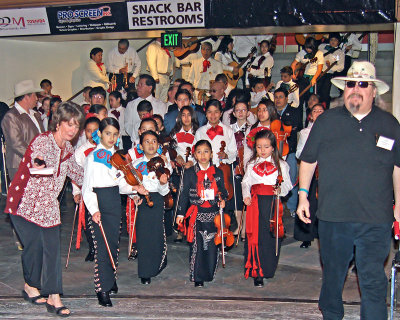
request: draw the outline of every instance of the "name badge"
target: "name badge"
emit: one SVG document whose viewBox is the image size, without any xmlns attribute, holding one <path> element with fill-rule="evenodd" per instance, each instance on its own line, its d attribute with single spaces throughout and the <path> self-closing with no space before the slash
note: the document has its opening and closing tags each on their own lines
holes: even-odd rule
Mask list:
<svg viewBox="0 0 400 320">
<path fill-rule="evenodd" d="M 377 142 L 376 146 L 384 149 L 387 150 L 391 151 L 393 147 L 395 140 L 389 138 L 383 137 L 385 136 L 380 136 Z"/>
<path fill-rule="evenodd" d="M 210 201 L 215 199 L 214 192 L 214 190 L 212 189 L 207 189 L 203 191 L 202 197 L 201 199 L 206 201 Z"/>
</svg>

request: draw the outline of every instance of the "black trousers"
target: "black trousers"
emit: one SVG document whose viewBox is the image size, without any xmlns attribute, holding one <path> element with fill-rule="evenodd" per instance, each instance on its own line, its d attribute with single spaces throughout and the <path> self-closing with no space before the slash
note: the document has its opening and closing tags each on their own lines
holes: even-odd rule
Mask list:
<svg viewBox="0 0 400 320">
<path fill-rule="evenodd" d="M 59 294 L 63 294 L 62 283 L 62 273 L 60 253 L 60 226 L 48 228 L 44 228 L 15 215 L 10 215 L 11 220 L 22 244 L 24 248 L 21 256 L 24 280 L 29 286 L 34 287 L 40 290 L 42 295 Z"/>
<path fill-rule="evenodd" d="M 93 190 L 97 195 L 102 224 L 115 265 L 118 266 L 118 261 L 119 245 L 121 229 L 121 220 L 122 216 L 121 199 L 118 186 L 113 187 L 99 188 L 93 188 Z M 94 274 L 95 292 L 107 292 L 111 290 L 116 280 L 116 270 L 113 269 L 110 259 L 99 225 L 91 219 L 89 224 L 93 237 L 95 252 L 95 270 Z"/>
<path fill-rule="evenodd" d="M 387 308 L 386 304 L 387 288 L 387 279 L 384 269 L 384 262 L 389 253 L 390 247 L 392 223 L 373 224 L 361 223 L 330 222 L 319 220 L 320 253 L 323 266 L 323 281 L 319 301 L 319 306 L 323 314 L 324 320 L 331 320 L 342 319 L 344 315 L 342 296 L 343 287 L 350 261 L 353 257 L 355 247 L 355 258 L 361 294 L 361 319 L 366 320 L 370 319 L 379 320 L 387 319 Z"/>
</svg>

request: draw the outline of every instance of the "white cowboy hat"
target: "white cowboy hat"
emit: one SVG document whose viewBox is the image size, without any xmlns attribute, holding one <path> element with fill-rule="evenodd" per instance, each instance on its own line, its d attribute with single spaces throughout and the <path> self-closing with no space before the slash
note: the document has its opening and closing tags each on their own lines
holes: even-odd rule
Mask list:
<svg viewBox="0 0 400 320">
<path fill-rule="evenodd" d="M 335 86 L 344 91 L 346 81 L 363 81 L 374 82 L 377 89 L 378 94 L 383 94 L 389 91 L 389 86 L 384 82 L 376 78 L 375 68 L 373 64 L 367 61 L 355 61 L 349 69 L 346 77 L 336 77 L 330 80 Z"/>
<path fill-rule="evenodd" d="M 14 97 L 18 97 L 22 96 L 26 94 L 42 92 L 44 90 L 40 88 L 36 88 L 34 85 L 34 82 L 31 80 L 24 80 L 15 84 L 14 89 Z"/>
</svg>

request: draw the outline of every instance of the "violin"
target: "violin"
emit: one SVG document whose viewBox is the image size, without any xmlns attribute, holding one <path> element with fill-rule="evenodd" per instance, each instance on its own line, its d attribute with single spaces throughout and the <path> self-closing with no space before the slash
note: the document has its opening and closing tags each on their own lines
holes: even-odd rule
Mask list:
<svg viewBox="0 0 400 320">
<path fill-rule="evenodd" d="M 114 153 L 110 159 L 110 163 L 118 170 L 122 171 L 124 173 L 126 182 L 130 185 L 133 186 L 139 185 L 143 186 L 143 177 L 141 173 L 134 168 L 132 164 L 132 160 L 129 153 L 122 151 L 124 150 L 119 150 Z M 149 207 L 153 207 L 154 204 L 149 195 L 145 195 L 146 202 Z"/>
<path fill-rule="evenodd" d="M 235 169 L 235 175 L 239 175 L 244 176 L 245 172 L 244 171 L 244 160 L 243 162 L 244 154 L 244 148 L 243 146 L 239 148 L 238 149 L 238 164 Z"/>
<path fill-rule="evenodd" d="M 272 121 L 270 125 L 270 130 L 274 133 L 275 137 L 276 137 L 278 150 L 281 157 L 286 156 L 289 152 L 289 146 L 287 142 L 287 139 L 290 135 L 292 130 L 292 126 L 288 126 L 283 124 L 284 123 L 280 120 L 276 119 L 277 120 Z"/>
<path fill-rule="evenodd" d="M 212 37 L 212 36 L 202 38 L 198 39 L 197 37 L 192 37 L 188 39 L 182 39 L 182 46 L 173 49 L 174 55 L 177 59 L 181 60 L 187 57 L 190 53 L 195 53 L 199 50 L 201 42 Z"/>
<path fill-rule="evenodd" d="M 220 164 L 218 168 L 222 170 L 223 172 L 224 180 L 224 184 L 226 189 L 228 193 L 228 197 L 227 200 L 228 200 L 232 199 L 234 192 L 233 193 L 232 178 L 232 173 L 230 165 L 221 162 L 220 160 Z M 226 142 L 225 141 L 221 141 L 221 145 L 220 152 L 224 152 L 226 146 Z"/>
<path fill-rule="evenodd" d="M 276 256 L 278 256 L 278 239 L 283 238 L 285 234 L 285 231 L 282 219 L 283 213 L 283 207 L 278 195 L 276 195 L 275 207 L 274 209 L 276 210 L 272 210 L 272 208 L 274 205 L 274 200 L 272 203 L 271 210 L 273 212 L 272 216 L 270 220 L 270 231 L 272 235 L 272 236 L 276 238 Z M 283 181 L 283 179 L 282 175 L 278 175 L 274 189 L 277 190 L 281 185 Z"/>
<path fill-rule="evenodd" d="M 168 151 L 171 161 L 175 161 L 176 157 L 177 157 L 176 144 L 174 140 L 170 137 L 166 137 L 162 139 L 161 138 L 161 143 L 163 150 L 162 154 L 166 154 Z"/>
<path fill-rule="evenodd" d="M 230 225 L 231 221 L 229 214 L 223 213 L 223 209 L 220 205 L 219 214 L 215 216 L 214 221 L 215 227 L 216 225 L 217 231 L 214 240 L 215 245 L 217 246 L 221 244 L 222 258 L 222 266 L 225 267 L 225 256 L 224 252 L 225 248 L 225 243 L 228 248 L 234 244 L 234 237 L 232 231 L 228 230 Z M 218 193 L 219 198 L 221 199 L 221 193 Z"/>
<path fill-rule="evenodd" d="M 168 181 L 170 178 L 171 173 L 170 171 L 166 166 L 166 165 L 163 159 L 159 156 L 155 157 L 154 157 L 147 162 L 147 168 L 148 172 L 155 172 L 157 178 L 160 179 L 163 174 L 166 174 Z M 168 193 L 168 194 L 164 196 L 164 207 L 167 211 L 173 207 L 173 198 L 171 192 Z M 170 185 L 171 187 L 172 192 L 176 193 L 176 188 L 172 185 Z M 165 155 L 167 149 L 164 145 L 163 149 L 163 153 L 161 154 Z"/>
</svg>

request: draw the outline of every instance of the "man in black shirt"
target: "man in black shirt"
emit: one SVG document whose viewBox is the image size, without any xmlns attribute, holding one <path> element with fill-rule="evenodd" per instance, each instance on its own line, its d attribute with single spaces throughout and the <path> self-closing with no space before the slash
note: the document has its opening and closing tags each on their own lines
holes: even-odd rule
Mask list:
<svg viewBox="0 0 400 320">
<path fill-rule="evenodd" d="M 332 79 L 332 83 L 344 91 L 344 106 L 327 111 L 318 118 L 313 127 L 300 159 L 298 216 L 304 223 L 309 223 L 309 204 L 307 198 L 309 185 L 318 162 L 319 178 L 318 208 L 320 247 L 320 252 L 323 265 L 323 280 L 319 302 L 319 306 L 325 319 L 342 319 L 344 315 L 342 299 L 342 291 L 348 268 L 354 252 L 362 300 L 361 305 L 361 319 L 387 319 L 386 297 L 387 293 L 387 280 L 384 270 L 384 262 L 390 251 L 391 229 L 394 218 L 400 222 L 400 206 L 396 206 L 393 214 L 392 202 L 394 193 L 396 203 L 400 203 L 400 127 L 398 121 L 390 114 L 374 106 L 374 99 L 377 93 L 382 94 L 389 90 L 388 85 L 375 78 L 375 67 L 368 62 L 360 61 L 353 64 L 346 77 L 339 77 Z"/>
<path fill-rule="evenodd" d="M 287 155 L 286 162 L 288 163 L 290 170 L 290 176 L 292 184 L 294 186 L 297 178 L 297 160 L 295 155 L 297 146 L 297 133 L 299 129 L 299 123 L 301 123 L 299 117 L 299 113 L 297 109 L 292 107 L 288 103 L 288 92 L 282 88 L 277 88 L 274 93 L 274 103 L 277 110 L 278 116 L 284 125 L 292 126 L 292 130 L 290 135 L 287 140 L 289 145 L 289 154 Z M 290 212 L 292 216 L 295 216 L 297 205 L 298 196 L 297 193 L 297 187 L 294 187 L 290 192 L 287 197 L 287 201 L 286 205 Z"/>
</svg>

